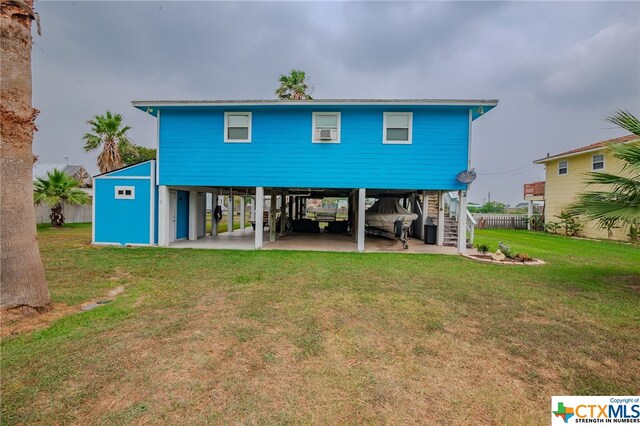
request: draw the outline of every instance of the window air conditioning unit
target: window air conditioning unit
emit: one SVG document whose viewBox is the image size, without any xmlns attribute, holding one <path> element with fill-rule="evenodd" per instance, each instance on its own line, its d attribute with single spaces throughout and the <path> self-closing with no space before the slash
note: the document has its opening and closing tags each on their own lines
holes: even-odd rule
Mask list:
<svg viewBox="0 0 640 426">
<path fill-rule="evenodd" d="M 336 140 L 337 138 L 337 130 L 335 129 L 320 129 L 316 130 L 316 139 L 321 140 Z"/>
</svg>

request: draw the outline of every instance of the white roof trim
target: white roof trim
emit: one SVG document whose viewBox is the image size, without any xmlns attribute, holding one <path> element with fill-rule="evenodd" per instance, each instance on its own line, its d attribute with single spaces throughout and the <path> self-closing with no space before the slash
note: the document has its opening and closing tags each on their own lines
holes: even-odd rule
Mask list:
<svg viewBox="0 0 640 426">
<path fill-rule="evenodd" d="M 165 100 L 151 101 L 132 101 L 133 107 L 165 107 L 188 106 L 219 106 L 223 107 L 230 106 L 239 107 L 269 105 L 296 106 L 304 105 L 315 106 L 356 105 L 424 105 L 447 106 L 466 106 L 470 107 L 483 106 L 496 106 L 499 100 L 466 100 L 444 99 L 391 99 L 387 100 L 381 99 L 377 99 L 368 100 L 360 99 L 352 100 L 342 99 L 328 100 L 285 101 L 279 100 L 258 100 L 220 101 L 194 100 L 172 101 Z"/>
<path fill-rule="evenodd" d="M 604 147 L 599 147 L 581 151 L 560 155 L 552 156 L 534 161 L 533 164 L 543 164 L 552 161 L 569 157 L 571 157 L 588 153 L 606 150 L 607 146 L 602 146 Z"/>
<path fill-rule="evenodd" d="M 140 166 L 147 163 L 157 161 L 154 159 L 150 159 L 152 160 L 147 160 L 139 163 L 128 166 L 123 167 L 109 172 L 101 173 L 97 175 L 93 176 L 93 179 L 98 179 L 105 178 L 111 174 L 117 172 L 123 171 L 134 167 Z M 115 176 L 111 178 L 120 178 L 121 176 L 115 177 Z M 148 177 L 143 177 L 148 179 L 150 177 L 146 176 Z M 126 175 L 121 177 L 127 177 Z"/>
</svg>

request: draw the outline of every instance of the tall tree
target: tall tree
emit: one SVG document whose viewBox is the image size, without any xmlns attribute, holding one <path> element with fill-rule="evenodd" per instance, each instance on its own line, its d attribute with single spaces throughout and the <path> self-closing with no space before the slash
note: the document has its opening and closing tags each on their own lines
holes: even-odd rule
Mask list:
<svg viewBox="0 0 640 426">
<path fill-rule="evenodd" d="M 155 159 L 157 154 L 156 149 L 142 146 L 138 145 L 132 143 L 132 144 L 125 146 L 123 144 L 124 149 L 120 149 L 120 155 L 124 166 L 128 166 L 142 162 L 150 160 Z"/>
<path fill-rule="evenodd" d="M 32 9 L 33 0 L 16 1 L 2 0 L 0 6 L 0 56 L 2 63 L 0 74 L 0 308 L 17 308 L 26 314 L 45 311 L 50 307 L 50 297 L 38 248 L 33 200 L 33 183 L 32 168 L 33 160 L 32 143 L 38 111 L 32 107 L 31 52 L 32 45 L 31 24 L 37 17 Z"/>
<path fill-rule="evenodd" d="M 638 140 L 627 143 L 619 143 L 608 148 L 614 157 L 623 161 L 623 168 L 619 174 L 604 172 L 592 172 L 588 174 L 587 185 L 597 184 L 606 185 L 608 190 L 592 191 L 586 191 L 579 194 L 577 200 L 572 206 L 572 210 L 585 216 L 589 219 L 597 221 L 601 228 L 610 229 L 618 224 L 622 224 L 628 227 L 631 240 L 638 240 L 639 236 L 640 216 L 640 120 L 627 110 L 617 110 L 605 120 L 619 126 L 637 136 Z"/>
<path fill-rule="evenodd" d="M 313 99 L 310 95 L 312 89 L 309 85 L 304 71 L 292 69 L 289 75 L 281 75 L 279 79 L 280 85 L 276 90 L 275 93 L 280 100 L 309 100 Z"/>
<path fill-rule="evenodd" d="M 92 119 L 87 122 L 92 128 L 91 132 L 85 134 L 83 138 L 85 142 L 84 149 L 88 152 L 102 147 L 102 151 L 97 158 L 97 165 L 101 173 L 105 173 L 124 166 L 121 154 L 121 152 L 131 150 L 131 143 L 127 136 L 127 132 L 131 127 L 122 125 L 123 120 L 121 114 L 113 114 L 108 110 L 105 115 L 97 115 Z"/>
<path fill-rule="evenodd" d="M 34 183 L 34 202 L 37 204 L 45 203 L 51 207 L 51 212 L 50 217 L 52 226 L 56 227 L 60 227 L 64 224 L 65 220 L 63 212 L 63 204 L 74 205 L 86 205 L 91 202 L 87 194 L 79 188 L 80 183 L 65 173 L 55 168 L 52 172 L 47 172 L 46 178 L 38 178 Z"/>
</svg>

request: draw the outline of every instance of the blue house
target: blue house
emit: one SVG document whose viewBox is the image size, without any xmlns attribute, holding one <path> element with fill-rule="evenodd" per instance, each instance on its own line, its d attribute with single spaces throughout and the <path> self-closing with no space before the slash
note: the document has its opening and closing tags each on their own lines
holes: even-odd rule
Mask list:
<svg viewBox="0 0 640 426">
<path fill-rule="evenodd" d="M 437 243 L 445 244 L 445 201 L 448 193 L 457 192 L 458 211 L 465 212 L 467 184 L 459 181 L 455 176 L 471 168 L 470 150 L 473 122 L 498 104 L 496 100 L 445 100 L 411 99 L 407 100 L 320 100 L 298 101 L 263 100 L 237 101 L 134 101 L 133 106 L 157 119 L 158 159 L 95 177 L 94 243 L 169 246 L 182 239 L 193 241 L 214 236 L 205 236 L 206 194 L 244 200 L 251 196 L 256 218 L 263 217 L 265 196 L 270 196 L 269 241 L 276 241 L 276 219 L 279 213 L 282 229 L 286 229 L 286 220 L 299 220 L 306 199 L 329 197 L 349 198 L 349 220 L 354 240 L 354 249 L 365 251 L 365 198 L 395 197 L 405 200 L 405 206 L 419 215 L 414 235 L 421 236 L 423 224 L 428 220 L 439 225 Z M 464 252 L 466 245 L 467 215 L 460 213 L 456 219 L 459 252 Z M 252 246 L 258 250 L 265 244 L 263 232 L 254 232 Z M 228 212 L 233 215 L 233 203 L 229 203 Z"/>
</svg>

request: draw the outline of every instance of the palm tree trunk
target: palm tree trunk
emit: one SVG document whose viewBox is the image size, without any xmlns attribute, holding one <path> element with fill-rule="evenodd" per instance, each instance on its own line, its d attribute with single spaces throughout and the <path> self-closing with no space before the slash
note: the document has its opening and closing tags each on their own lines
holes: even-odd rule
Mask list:
<svg viewBox="0 0 640 426">
<path fill-rule="evenodd" d="M 57 204 L 51 208 L 51 212 L 50 216 L 51 224 L 54 227 L 62 227 L 65 221 L 65 219 L 63 213 L 63 208 L 61 204 Z"/>
<path fill-rule="evenodd" d="M 0 308 L 19 308 L 25 313 L 39 312 L 49 309 L 50 297 L 38 248 L 33 200 L 32 166 L 33 162 L 32 141 L 35 128 L 34 121 L 38 111 L 32 108 L 31 65 L 31 14 L 17 3 L 6 0 L 0 0 L 0 55 L 2 62 L 0 73 L 0 293 Z M 30 8 L 34 0 L 24 0 Z"/>
</svg>

